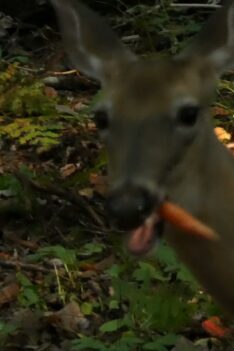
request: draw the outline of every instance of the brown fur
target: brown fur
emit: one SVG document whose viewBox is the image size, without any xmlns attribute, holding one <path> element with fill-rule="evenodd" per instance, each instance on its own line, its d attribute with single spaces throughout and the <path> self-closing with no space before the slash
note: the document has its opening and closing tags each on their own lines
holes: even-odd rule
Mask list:
<svg viewBox="0 0 234 351">
<path fill-rule="evenodd" d="M 115 189 L 120 184 L 141 184 L 153 194 L 163 193 L 197 217 L 216 231 L 221 239 L 217 243 L 187 236 L 166 225 L 166 236 L 184 262 L 188 265 L 195 275 L 203 285 L 227 311 L 234 315 L 234 160 L 224 146 L 220 144 L 213 132 L 213 127 L 208 111 L 218 76 L 234 62 L 234 5 L 234 0 L 228 1 L 226 7 L 217 12 L 194 42 L 179 56 L 172 59 L 140 60 L 120 43 L 111 30 L 97 15 L 83 5 L 73 0 L 51 0 L 55 7 L 61 27 L 65 45 L 74 65 L 95 78 L 101 81 L 104 89 L 103 98 L 98 108 L 105 108 L 109 115 L 110 125 L 104 136 L 109 154 L 109 162 L 111 189 Z M 197 123 L 192 128 L 180 126 L 176 116 L 186 100 L 198 105 L 200 109 Z"/>
</svg>

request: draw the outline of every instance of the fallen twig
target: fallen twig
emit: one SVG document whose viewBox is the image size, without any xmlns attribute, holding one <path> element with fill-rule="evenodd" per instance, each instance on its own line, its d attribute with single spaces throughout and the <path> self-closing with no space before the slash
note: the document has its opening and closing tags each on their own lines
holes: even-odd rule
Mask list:
<svg viewBox="0 0 234 351">
<path fill-rule="evenodd" d="M 29 179 L 23 174 L 20 172 L 15 172 L 15 176 L 24 184 L 31 187 L 38 191 L 53 195 L 55 195 L 61 198 L 66 200 L 71 203 L 86 211 L 92 218 L 96 224 L 105 228 L 105 224 L 99 216 L 83 197 L 78 194 L 74 194 L 71 192 L 64 190 L 61 189 L 51 184 L 49 185 L 44 186 L 40 184 L 36 181 Z"/>
<path fill-rule="evenodd" d="M 183 8 L 203 8 L 212 9 L 216 9 L 221 7 L 221 5 L 215 4 L 210 4 L 194 3 L 174 3 L 170 4 L 170 6 L 176 8 L 176 7 Z"/>
<path fill-rule="evenodd" d="M 4 231 L 4 237 L 5 237 L 9 240 L 19 245 L 29 249 L 32 250 L 37 250 L 39 247 L 38 243 L 34 242 L 36 241 L 24 240 L 20 238 L 16 236 L 18 235 L 11 233 L 7 232 L 6 234 Z"/>
<path fill-rule="evenodd" d="M 128 35 L 130 36 L 126 36 L 122 37 L 122 41 L 125 43 L 135 42 L 140 40 L 140 36 L 138 35 Z"/>
<path fill-rule="evenodd" d="M 76 74 L 79 75 L 79 71 L 75 69 L 71 69 L 73 70 L 63 71 L 52 71 L 54 72 L 50 71 L 49 73 L 54 75 L 57 76 L 64 76 Z"/>
<path fill-rule="evenodd" d="M 0 260 L 0 266 L 4 268 L 19 269 L 21 269 L 29 271 L 45 273 L 53 273 L 54 271 L 55 270 L 45 268 L 41 266 L 33 264 L 29 264 L 20 262 L 18 261 L 14 261 Z"/>
</svg>

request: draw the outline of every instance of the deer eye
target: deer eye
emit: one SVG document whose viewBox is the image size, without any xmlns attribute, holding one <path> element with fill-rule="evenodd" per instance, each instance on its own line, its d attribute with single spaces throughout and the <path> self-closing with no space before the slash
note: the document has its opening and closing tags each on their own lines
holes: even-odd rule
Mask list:
<svg viewBox="0 0 234 351">
<path fill-rule="evenodd" d="M 97 110 L 94 114 L 94 120 L 96 125 L 98 129 L 103 130 L 104 130 L 108 129 L 109 125 L 109 117 L 106 111 L 104 110 Z"/>
<path fill-rule="evenodd" d="M 200 111 L 200 107 L 195 105 L 185 105 L 187 106 L 182 106 L 178 111 L 177 116 L 177 120 L 179 124 L 184 126 L 189 127 L 195 125 L 196 122 Z"/>
</svg>

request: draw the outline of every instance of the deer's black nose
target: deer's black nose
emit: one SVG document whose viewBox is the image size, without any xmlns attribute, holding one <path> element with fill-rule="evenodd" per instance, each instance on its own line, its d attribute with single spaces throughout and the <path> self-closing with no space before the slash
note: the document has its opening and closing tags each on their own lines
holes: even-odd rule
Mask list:
<svg viewBox="0 0 234 351">
<path fill-rule="evenodd" d="M 147 190 L 142 187 L 130 186 L 129 187 L 125 186 L 125 187 L 120 188 L 111 193 L 107 201 L 107 207 L 110 214 L 114 222 L 119 228 L 127 230 L 133 229 L 141 225 L 150 213 L 152 212 L 155 202 L 154 196 Z"/>
</svg>

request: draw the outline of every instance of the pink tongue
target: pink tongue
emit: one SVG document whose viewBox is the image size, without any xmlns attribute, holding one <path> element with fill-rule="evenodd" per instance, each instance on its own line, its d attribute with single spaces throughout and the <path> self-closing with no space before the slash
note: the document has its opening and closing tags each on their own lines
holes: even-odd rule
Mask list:
<svg viewBox="0 0 234 351">
<path fill-rule="evenodd" d="M 150 250 L 153 244 L 154 240 L 154 226 L 157 220 L 156 216 L 152 214 L 144 223 L 144 224 L 131 232 L 129 237 L 127 246 L 128 246 L 129 251 L 133 253 L 134 254 L 142 254 Z"/>
</svg>

